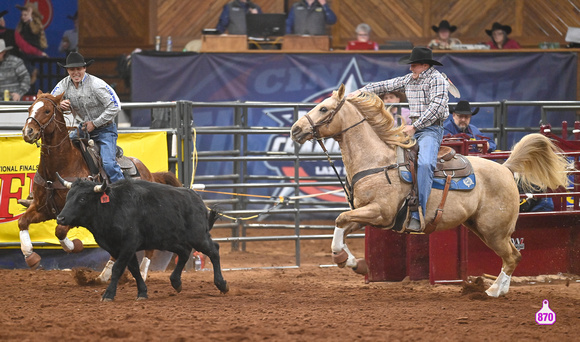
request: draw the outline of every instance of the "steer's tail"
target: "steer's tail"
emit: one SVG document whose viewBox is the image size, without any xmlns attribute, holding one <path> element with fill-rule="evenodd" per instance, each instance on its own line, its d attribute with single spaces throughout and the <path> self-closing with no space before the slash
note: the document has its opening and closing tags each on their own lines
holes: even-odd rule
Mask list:
<svg viewBox="0 0 580 342">
<path fill-rule="evenodd" d="M 569 182 L 566 171 L 573 168 L 571 163 L 563 155 L 558 153 L 562 151 L 545 136 L 538 133 L 534 133 L 523 137 L 514 147 L 511 155 L 503 165 L 510 169 L 514 173 L 524 189 L 530 189 L 533 185 L 540 186 L 544 191 L 546 188 L 555 189 L 561 186 L 567 186 Z"/>
<path fill-rule="evenodd" d="M 215 222 L 216 222 L 220 215 L 220 213 L 216 210 L 212 208 L 208 213 L 208 230 L 210 230 L 212 229 Z"/>
</svg>

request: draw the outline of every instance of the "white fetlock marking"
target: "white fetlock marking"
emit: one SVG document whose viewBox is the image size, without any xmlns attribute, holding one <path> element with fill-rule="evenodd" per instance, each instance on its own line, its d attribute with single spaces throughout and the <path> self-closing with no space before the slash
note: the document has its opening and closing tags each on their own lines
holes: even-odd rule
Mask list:
<svg viewBox="0 0 580 342">
<path fill-rule="evenodd" d="M 59 239 L 59 241 L 62 247 L 65 251 L 69 253 L 73 251 L 74 247 L 74 245 L 72 241 L 67 238 L 69 237 L 66 237 L 62 240 Z"/>
<path fill-rule="evenodd" d="M 141 263 L 140 268 L 140 272 L 143 279 L 145 281 L 147 277 L 148 271 L 149 266 L 151 261 L 150 259 L 144 256 Z"/>
<path fill-rule="evenodd" d="M 508 293 L 511 280 L 511 276 L 509 276 L 502 270 L 499 275 L 495 282 L 493 284 L 486 292 L 489 296 L 493 297 L 497 297 L 502 296 Z"/>
<path fill-rule="evenodd" d="M 103 270 L 99 276 L 97 277 L 100 281 L 104 282 L 108 282 L 110 280 L 112 271 L 112 268 L 114 264 L 114 261 L 110 260 L 109 260 L 105 266 Z"/>
<path fill-rule="evenodd" d="M 344 238 L 344 233 L 345 229 L 341 228 L 335 227 L 333 238 L 331 246 L 332 250 L 332 252 L 337 253 L 339 253 L 344 247 L 345 249 Z"/>
<path fill-rule="evenodd" d="M 20 233 L 21 250 L 25 257 L 29 257 L 33 252 L 33 248 L 32 244 L 28 230 L 21 230 Z"/>
</svg>

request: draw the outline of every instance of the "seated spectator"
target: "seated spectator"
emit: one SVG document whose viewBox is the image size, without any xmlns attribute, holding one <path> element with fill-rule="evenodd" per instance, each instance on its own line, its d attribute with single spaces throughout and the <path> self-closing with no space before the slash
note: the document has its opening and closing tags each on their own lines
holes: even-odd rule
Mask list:
<svg viewBox="0 0 580 342">
<path fill-rule="evenodd" d="M 488 152 L 493 152 L 496 148 L 496 143 L 491 139 L 483 135 L 478 128 L 470 123 L 472 116 L 477 114 L 479 111 L 479 106 L 472 112 L 468 101 L 463 100 L 458 102 L 457 107 L 449 109 L 452 114 L 452 119 L 446 121 L 444 125 L 444 135 L 449 135 L 466 134 L 470 139 L 477 140 L 486 140 L 487 142 Z M 472 145 L 469 151 L 478 152 L 478 150 L 481 146 Z"/>
<path fill-rule="evenodd" d="M 21 97 L 27 92 L 30 87 L 30 76 L 22 60 L 18 57 L 7 54 L 7 51 L 11 50 L 13 46 L 6 46 L 5 41 L 0 38 L 0 91 L 3 95 L 6 89 L 10 94 L 10 99 L 13 101 L 20 101 Z"/>
<path fill-rule="evenodd" d="M 286 22 L 286 34 L 311 35 L 327 35 L 326 25 L 332 25 L 336 23 L 337 19 L 336 15 L 330 8 L 326 0 L 301 0 L 295 3 L 294 3 L 289 12 Z"/>
<path fill-rule="evenodd" d="M 412 121 L 409 116 L 410 114 L 410 109 L 402 107 L 391 107 L 391 113 L 395 119 L 398 126 L 403 125 L 411 125 Z M 398 91 L 390 91 L 383 96 L 383 100 L 385 104 L 394 103 L 407 103 L 408 101 L 406 96 L 404 92 Z"/>
<path fill-rule="evenodd" d="M 8 12 L 7 10 L 0 11 L 0 38 L 5 40 L 6 45 L 14 47 L 9 52 L 9 54 L 19 57 L 21 57 L 21 53 L 38 57 L 47 57 L 47 54 L 31 45 L 27 42 L 22 37 L 19 32 L 12 29 L 7 29 L 4 17 Z"/>
<path fill-rule="evenodd" d="M 542 193 L 546 193 L 538 186 L 532 184 L 532 189 L 524 189 L 524 186 L 518 181 L 518 190 L 520 194 L 525 194 L 528 196 L 525 198 L 521 198 L 520 203 L 519 212 L 529 212 L 554 211 L 554 204 L 552 198 L 548 197 L 537 198 L 533 196 L 533 194 Z"/>
<path fill-rule="evenodd" d="M 437 38 L 433 39 L 429 44 L 428 47 L 434 50 L 439 49 L 444 49 L 446 50 L 453 49 L 454 45 L 462 44 L 459 39 L 450 37 L 451 34 L 456 31 L 457 27 L 455 25 L 451 26 L 447 20 L 444 20 L 439 23 L 439 26 L 432 26 L 433 31 L 437 34 Z"/>
<path fill-rule="evenodd" d="M 371 29 L 369 25 L 365 23 L 360 23 L 357 27 L 355 31 L 357 36 L 357 40 L 348 42 L 347 47 L 346 45 L 346 50 L 375 50 L 375 51 L 379 50 L 379 45 L 375 42 L 370 40 L 370 35 Z"/>
<path fill-rule="evenodd" d="M 78 52 L 78 12 L 74 12 L 76 13 L 72 16 L 67 16 L 67 18 L 73 20 L 74 28 L 69 30 L 66 30 L 63 34 L 61 41 L 59 45 L 59 52 L 63 53 L 68 56 L 69 52 Z"/>
<path fill-rule="evenodd" d="M 246 14 L 257 14 L 262 13 L 261 7 L 249 0 L 235 0 L 229 2 L 224 6 L 216 28 L 221 33 L 225 33 L 237 35 L 246 35 L 247 30 L 246 27 Z"/>
<path fill-rule="evenodd" d="M 491 40 L 486 43 L 492 49 L 521 49 L 520 45 L 514 40 L 508 38 L 508 36 L 512 30 L 510 26 L 506 25 L 502 25 L 498 22 L 494 22 L 492 26 L 491 30 L 485 30 L 487 34 L 491 37 Z"/>
</svg>

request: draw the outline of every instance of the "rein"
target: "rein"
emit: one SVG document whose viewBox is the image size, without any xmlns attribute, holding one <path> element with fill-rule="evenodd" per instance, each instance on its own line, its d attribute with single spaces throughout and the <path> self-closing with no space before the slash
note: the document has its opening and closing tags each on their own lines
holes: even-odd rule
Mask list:
<svg viewBox="0 0 580 342">
<path fill-rule="evenodd" d="M 40 130 L 40 134 L 42 138 L 42 147 L 53 148 L 60 146 L 63 142 L 67 140 L 68 136 L 67 134 L 62 141 L 55 145 L 48 145 L 45 141 L 45 128 L 49 126 L 54 120 L 56 123 L 56 115 L 57 111 L 61 111 L 60 107 L 52 99 L 46 98 L 40 98 L 39 100 L 43 102 L 45 100 L 49 102 L 53 105 L 54 109 L 53 113 L 49 120 L 43 125 L 33 116 L 28 116 L 25 122 L 25 126 L 29 120 L 33 121 L 39 126 Z M 38 147 L 38 138 L 35 142 Z"/>
<path fill-rule="evenodd" d="M 352 209 L 354 209 L 353 197 L 349 188 L 345 185 L 338 172 L 325 146 L 322 138 L 320 137 L 318 128 L 326 124 L 328 126 L 332 121 L 337 113 L 342 107 L 347 97 L 343 97 L 335 109 L 332 110 L 329 115 L 324 118 L 318 123 L 314 123 L 307 113 L 305 116 L 311 125 L 313 136 L 321 147 L 326 156 L 329 163 L 333 169 L 337 177 L 338 178 L 347 198 L 349 204 Z M 333 135 L 327 138 L 334 138 L 337 136 L 342 134 L 366 121 L 365 116 L 360 121 L 352 125 Z"/>
</svg>

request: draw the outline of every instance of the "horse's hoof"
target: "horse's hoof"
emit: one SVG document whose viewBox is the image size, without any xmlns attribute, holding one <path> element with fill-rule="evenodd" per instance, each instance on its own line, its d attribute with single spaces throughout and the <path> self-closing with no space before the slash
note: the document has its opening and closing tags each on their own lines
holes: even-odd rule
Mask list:
<svg viewBox="0 0 580 342">
<path fill-rule="evenodd" d="M 138 296 L 136 299 L 136 301 L 143 301 L 148 299 L 148 296 Z"/>
<path fill-rule="evenodd" d="M 338 265 L 338 267 L 342 268 L 345 267 L 346 263 L 347 259 L 348 261 L 348 255 L 347 253 L 344 249 L 337 253 L 333 252 L 332 257 L 333 262 Z"/>
<path fill-rule="evenodd" d="M 74 247 L 72 251 L 70 252 L 75 253 L 79 253 L 83 251 L 84 250 L 84 246 L 82 241 L 78 239 L 75 239 L 71 242 L 73 242 Z"/>
<path fill-rule="evenodd" d="M 29 268 L 30 267 L 31 269 L 35 269 L 39 266 L 41 259 L 41 257 L 35 252 L 32 253 L 32 254 L 25 258 L 25 260 Z"/>
<path fill-rule="evenodd" d="M 353 269 L 354 272 L 358 274 L 364 275 L 368 274 L 368 267 L 366 261 L 367 260 L 360 258 L 362 259 L 357 259 L 357 266 L 354 268 Z"/>
<path fill-rule="evenodd" d="M 220 288 L 220 292 L 223 294 L 225 294 L 229 292 L 229 285 L 230 284 L 226 283 L 224 288 L 222 291 Z"/>
<path fill-rule="evenodd" d="M 113 302 L 113 298 L 101 298 L 101 302 Z"/>
</svg>

